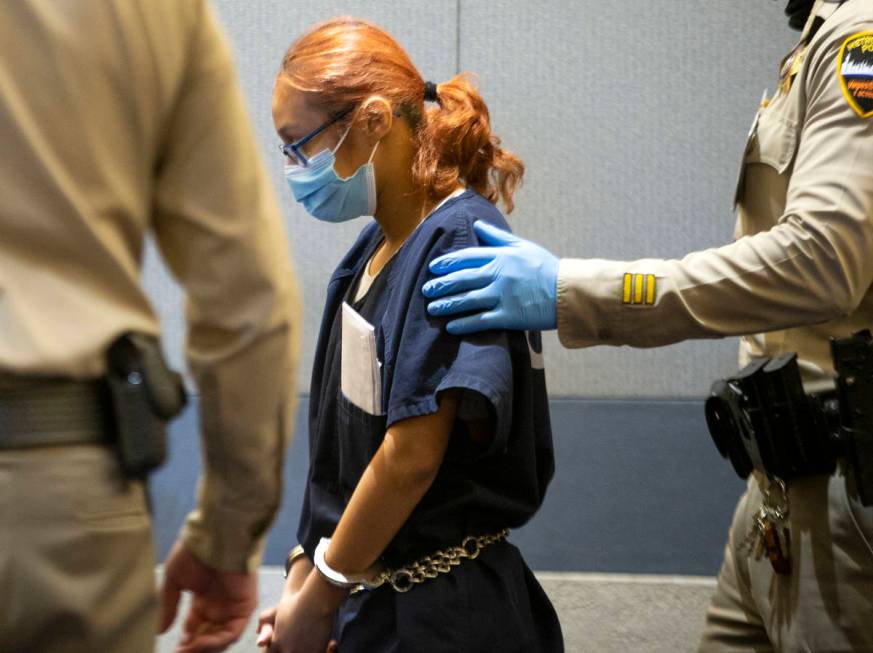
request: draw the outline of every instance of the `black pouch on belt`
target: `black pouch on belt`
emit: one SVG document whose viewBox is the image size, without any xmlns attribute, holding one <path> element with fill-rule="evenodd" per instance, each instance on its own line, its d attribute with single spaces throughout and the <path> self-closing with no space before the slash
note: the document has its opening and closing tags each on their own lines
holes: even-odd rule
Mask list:
<svg viewBox="0 0 873 653">
<path fill-rule="evenodd" d="M 873 334 L 868 330 L 856 332 L 849 338 L 831 340 L 832 355 L 837 373 L 837 390 L 839 398 L 840 430 L 840 439 L 843 443 L 850 463 L 854 470 L 858 493 L 864 506 L 873 506 Z"/>
<path fill-rule="evenodd" d="M 182 377 L 168 367 L 163 357 L 158 339 L 144 334 L 128 333 L 118 338 L 107 351 L 107 381 L 113 410 L 117 436 L 117 444 L 124 473 L 130 478 L 142 478 L 164 462 L 167 454 L 167 423 L 183 409 L 186 403 L 186 396 Z"/>
<path fill-rule="evenodd" d="M 745 479 L 754 468 L 786 481 L 803 476 L 834 473 L 838 457 L 845 457 L 853 469 L 861 502 L 865 506 L 873 506 L 873 334 L 867 329 L 849 337 L 830 340 L 838 390 L 810 395 L 804 393 L 796 354 L 790 353 L 771 359 L 760 359 L 751 363 L 734 376 L 715 383 L 706 402 L 706 417 L 710 432 L 721 455 L 730 460 L 739 476 Z"/>
<path fill-rule="evenodd" d="M 773 358 L 759 359 L 749 364 L 733 377 L 715 383 L 706 402 L 706 417 L 710 432 L 722 456 L 729 458 L 738 474 L 745 479 L 753 468 L 784 480 L 819 474 L 830 474 L 835 468 L 837 451 L 834 440 L 828 428 L 826 416 L 819 405 L 804 393 L 796 354 L 790 353 Z"/>
</svg>

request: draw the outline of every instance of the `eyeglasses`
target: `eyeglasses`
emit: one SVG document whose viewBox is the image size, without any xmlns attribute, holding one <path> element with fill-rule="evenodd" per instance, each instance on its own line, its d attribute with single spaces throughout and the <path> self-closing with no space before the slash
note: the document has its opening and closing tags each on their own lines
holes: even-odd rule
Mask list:
<svg viewBox="0 0 873 653">
<path fill-rule="evenodd" d="M 307 167 L 309 163 L 309 158 L 302 152 L 301 148 L 315 138 L 323 131 L 350 113 L 355 106 L 351 106 L 333 117 L 305 136 L 291 143 L 280 144 L 279 148 L 283 154 L 293 162 L 302 167 Z"/>
</svg>

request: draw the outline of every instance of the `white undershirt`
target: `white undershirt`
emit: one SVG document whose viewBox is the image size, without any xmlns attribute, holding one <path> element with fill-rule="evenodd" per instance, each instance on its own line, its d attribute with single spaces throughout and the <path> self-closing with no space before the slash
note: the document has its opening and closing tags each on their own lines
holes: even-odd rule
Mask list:
<svg viewBox="0 0 873 653">
<path fill-rule="evenodd" d="M 354 302 L 357 303 L 365 296 L 370 289 L 378 274 L 371 275 L 369 270 L 372 259 L 369 260 L 365 266 L 359 279 L 357 288 L 354 295 Z"/>
<path fill-rule="evenodd" d="M 375 274 L 370 274 L 370 269 L 372 262 L 372 257 L 366 264 L 362 272 L 356 289 L 354 293 L 354 303 L 359 302 L 369 291 L 373 284 L 379 273 Z M 447 196 L 436 205 L 422 220 L 416 227 L 416 229 L 430 216 L 450 200 L 461 195 L 467 188 L 459 188 Z"/>
</svg>

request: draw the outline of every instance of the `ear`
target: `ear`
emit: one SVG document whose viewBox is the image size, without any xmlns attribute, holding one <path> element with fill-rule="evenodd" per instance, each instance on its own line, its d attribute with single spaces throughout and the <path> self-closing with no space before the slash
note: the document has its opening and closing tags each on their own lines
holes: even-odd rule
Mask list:
<svg viewBox="0 0 873 653">
<path fill-rule="evenodd" d="M 362 129 L 374 143 L 380 141 L 391 129 L 393 125 L 393 114 L 390 102 L 381 96 L 373 96 L 365 101 L 361 108 L 356 121 Z"/>
</svg>

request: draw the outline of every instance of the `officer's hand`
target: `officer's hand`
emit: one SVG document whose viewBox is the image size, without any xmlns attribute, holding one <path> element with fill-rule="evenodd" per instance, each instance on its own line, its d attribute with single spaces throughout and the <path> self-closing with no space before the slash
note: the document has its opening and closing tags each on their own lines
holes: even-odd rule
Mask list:
<svg viewBox="0 0 873 653">
<path fill-rule="evenodd" d="M 453 334 L 466 334 L 491 329 L 546 330 L 556 328 L 556 302 L 559 259 L 540 246 L 522 239 L 482 221 L 476 221 L 474 228 L 481 241 L 494 247 L 473 247 L 443 255 L 430 264 L 430 271 L 441 276 L 429 281 L 422 289 L 425 296 L 432 299 L 441 298 L 428 304 L 428 312 L 435 316 L 445 316 L 471 312 L 475 314 L 450 321 L 446 329 Z"/>
<path fill-rule="evenodd" d="M 162 609 L 161 632 L 165 632 L 174 622 L 181 591 L 191 591 L 193 595 L 190 609 L 184 625 L 183 635 L 176 649 L 176 653 L 219 653 L 239 639 L 248 620 L 257 603 L 257 582 L 255 573 L 225 572 L 208 567 L 187 550 L 183 544 L 177 541 L 165 563 L 163 588 L 161 593 Z"/>
</svg>

